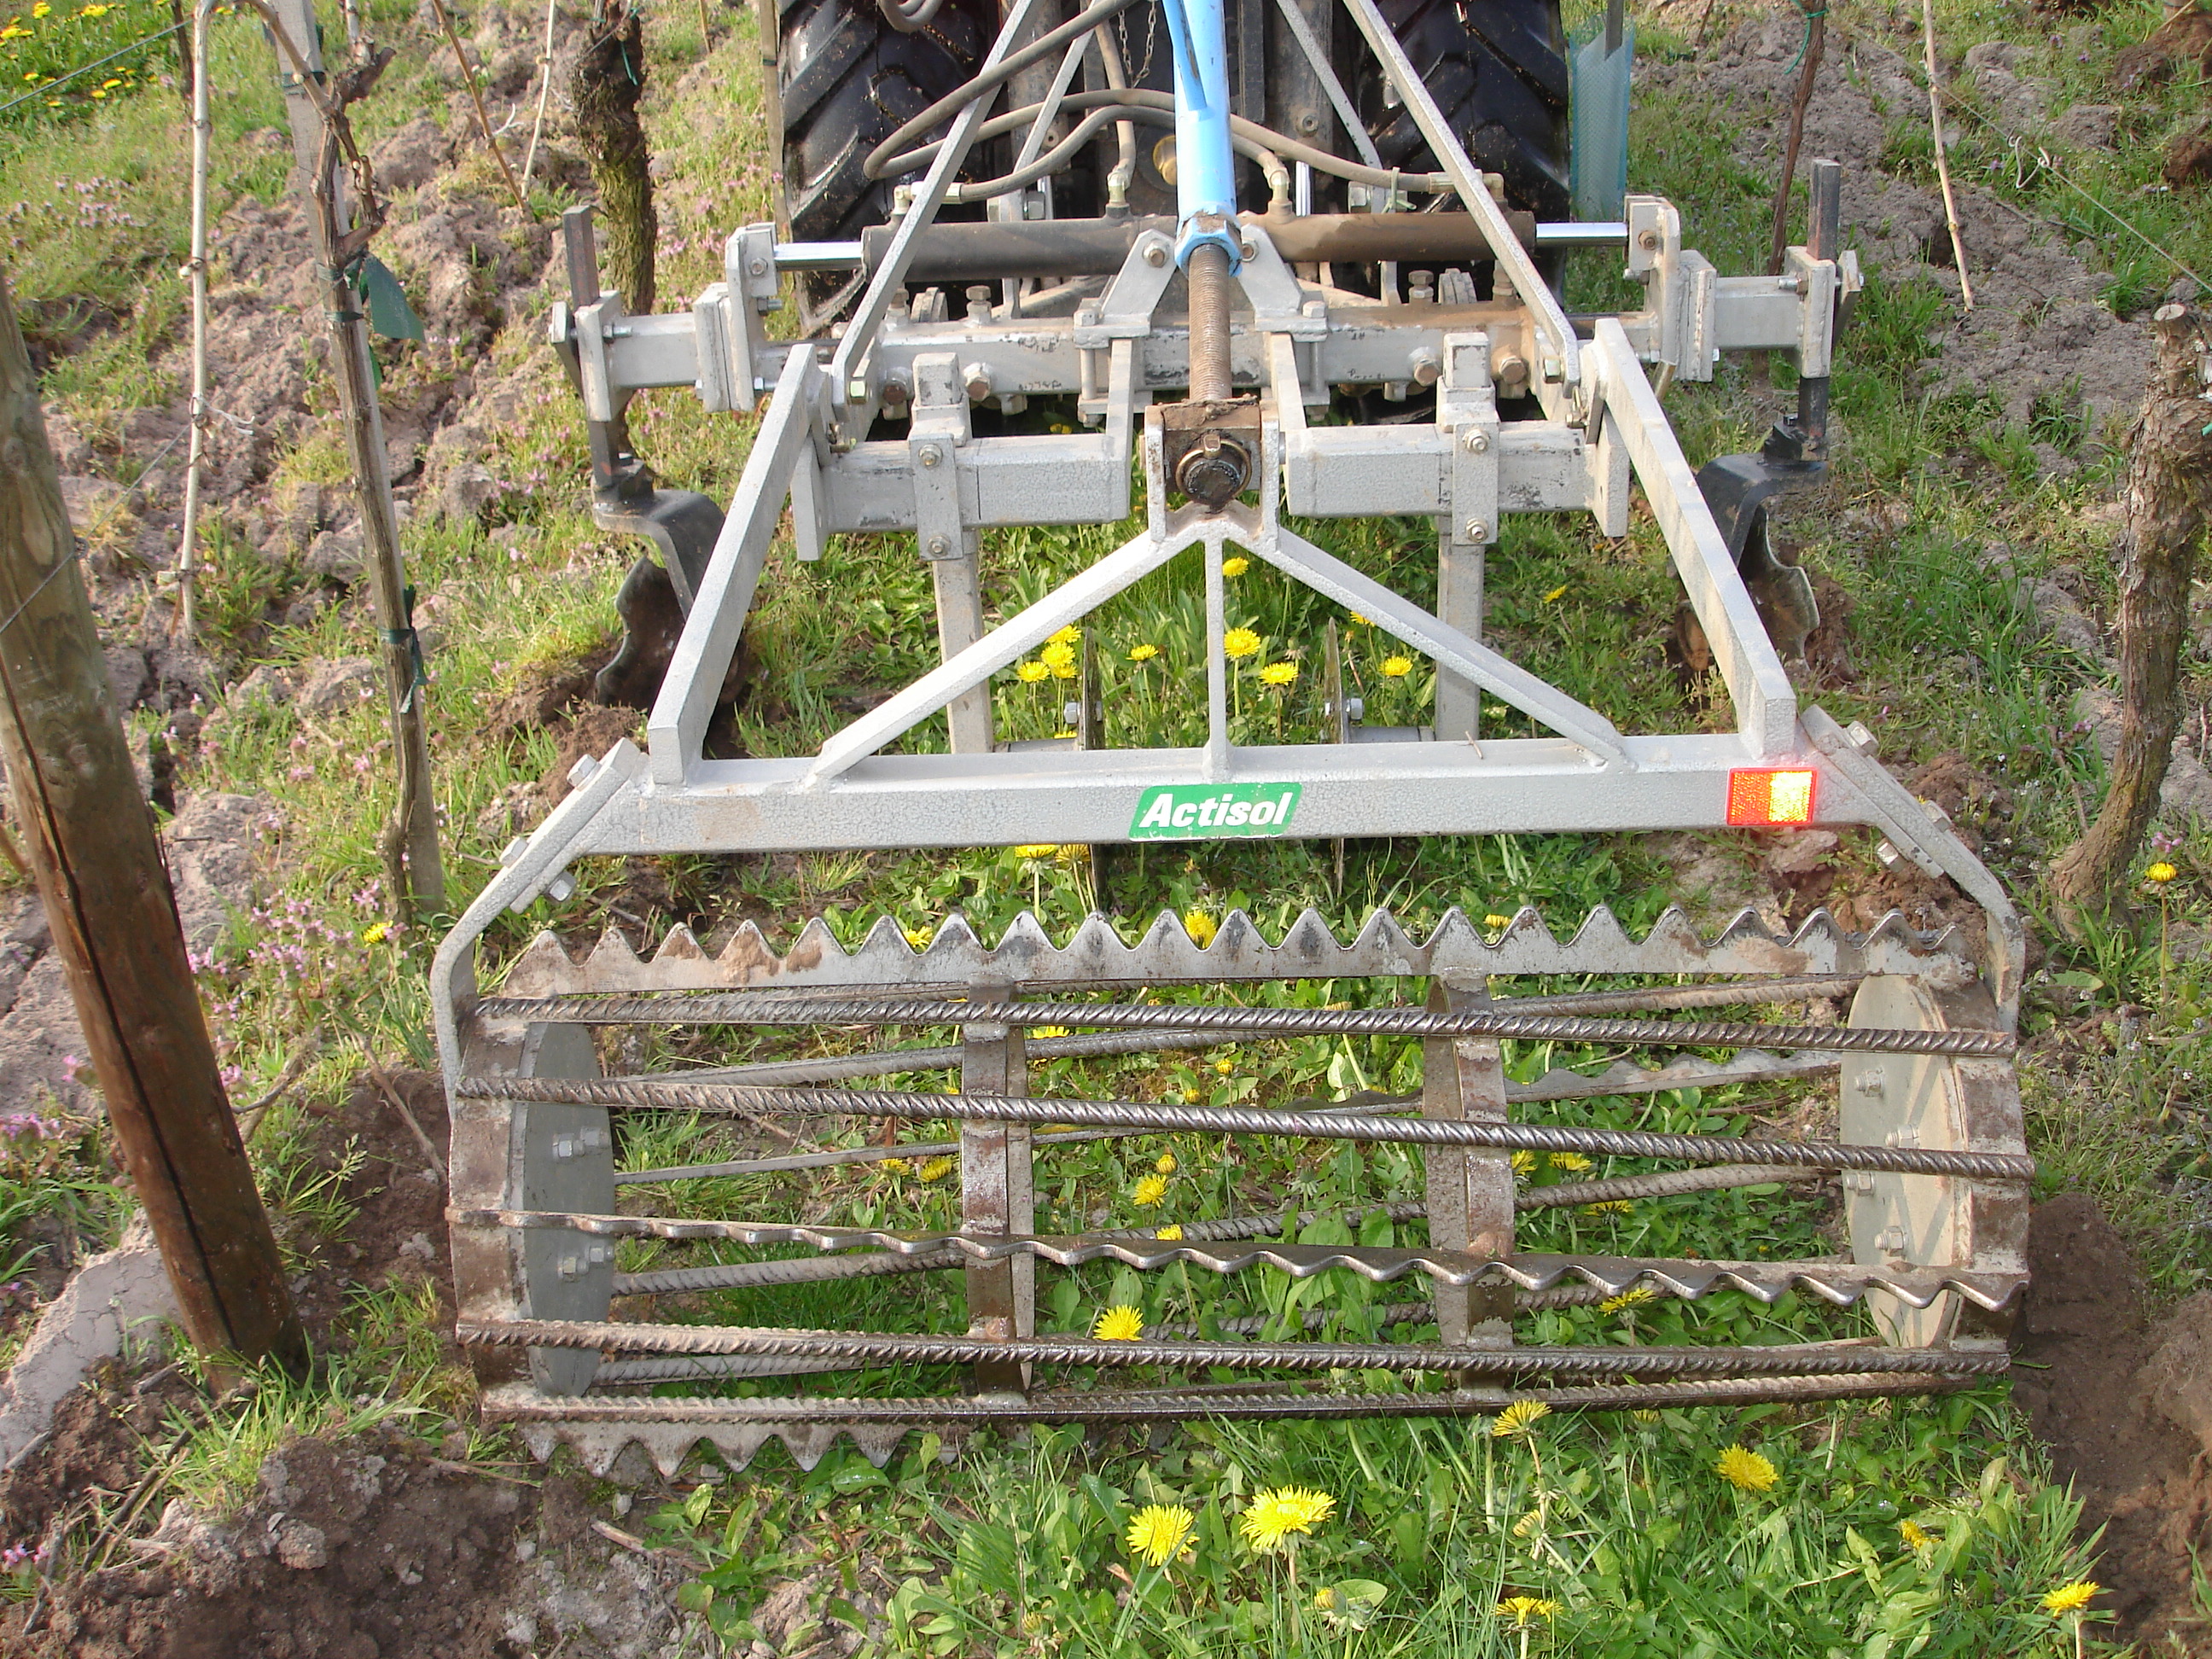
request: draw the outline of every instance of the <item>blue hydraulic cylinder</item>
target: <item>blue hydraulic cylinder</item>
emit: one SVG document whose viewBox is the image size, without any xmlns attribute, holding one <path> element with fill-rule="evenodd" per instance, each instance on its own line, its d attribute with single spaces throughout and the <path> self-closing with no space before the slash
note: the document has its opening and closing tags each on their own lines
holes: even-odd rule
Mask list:
<svg viewBox="0 0 2212 1659">
<path fill-rule="evenodd" d="M 1185 269 L 1194 248 L 1210 241 L 1225 249 L 1232 271 L 1242 267 L 1242 246 L 1232 228 L 1236 216 L 1235 163 L 1231 141 L 1224 0 L 1159 0 L 1168 21 L 1175 55 L 1176 158 L 1180 227 L 1176 260 Z"/>
</svg>

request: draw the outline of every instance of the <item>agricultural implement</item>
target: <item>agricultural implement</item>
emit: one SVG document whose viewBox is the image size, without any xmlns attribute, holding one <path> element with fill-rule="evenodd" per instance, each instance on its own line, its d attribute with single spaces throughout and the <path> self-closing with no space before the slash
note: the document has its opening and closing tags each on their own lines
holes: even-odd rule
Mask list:
<svg viewBox="0 0 2212 1659">
<path fill-rule="evenodd" d="M 497 1417 L 603 1469 L 633 1439 L 671 1470 L 702 1439 L 740 1463 L 773 1437 L 809 1466 L 842 1435 L 880 1462 L 910 1427 L 954 1434 L 979 1423 L 1492 1413 L 1520 1399 L 1590 1409 L 1915 1394 L 1996 1373 L 2023 1276 L 2026 1158 L 2011 1060 L 2023 935 L 2001 888 L 1944 822 L 1879 765 L 1869 733 L 1799 702 L 1784 665 L 1815 620 L 1807 580 L 1768 540 L 1767 503 L 1825 467 L 1831 352 L 1858 278 L 1839 241 L 1838 170 L 1814 165 L 1808 235 L 1776 276 L 1717 276 L 1663 198 L 1628 194 L 1616 222 L 1565 219 L 1567 125 L 1555 4 L 1102 0 L 1078 15 L 1040 0 L 802 0 L 783 9 L 787 224 L 738 230 L 719 282 L 681 314 L 632 317 L 598 281 L 587 215 L 568 221 L 572 298 L 552 323 L 590 428 L 600 520 L 653 544 L 625 591 L 629 666 L 650 657 L 656 605 L 668 655 L 642 749 L 618 743 L 508 856 L 435 957 L 434 1004 L 453 1121 L 451 1222 L 460 1322 Z M 547 933 L 480 988 L 477 944 L 503 913 L 566 895 L 580 858 L 908 848 L 1791 828 L 1872 825 L 1896 859 L 1951 878 L 1984 913 L 1977 933 L 1917 933 L 1897 914 L 1856 933 L 1821 910 L 1784 937 L 1747 911 L 1710 938 L 1671 908 L 1639 939 L 1601 908 L 1564 933 L 1530 910 L 1478 923 L 1454 910 L 1419 938 L 1380 910 L 1346 939 L 1310 911 L 1276 939 L 1235 913 L 1208 939 L 1170 913 L 1137 935 L 1096 913 L 1062 943 L 1027 915 L 990 941 L 956 915 L 919 945 L 887 918 L 850 949 L 817 917 L 781 951 L 748 923 L 714 954 L 681 930 L 646 957 L 611 931 L 579 960 Z M 1483 640 L 1484 562 L 1505 513 L 1589 513 L 1607 537 L 1626 534 L 1639 488 L 1735 715 L 1733 730 L 1635 734 Z M 707 740 L 786 508 L 799 560 L 856 533 L 934 577 L 941 661 L 797 758 L 713 758 Z M 1177 1227 L 1038 1232 L 1038 1171 L 1069 1144 L 1138 1133 L 1415 1148 L 1425 1195 L 1376 1206 L 1413 1244 L 1304 1243 L 1293 1211 L 1176 1218 Z M 1425 725 L 1365 726 L 1328 641 L 1327 741 L 1256 743 L 1232 723 L 1229 560 L 1256 561 L 1426 656 L 1437 677 Z M 1115 746 L 1087 642 L 1060 737 L 1000 741 L 1005 674 L 1160 570 L 1203 584 L 1205 736 L 1188 747 Z M 1222 1104 L 1030 1095 L 1036 1062 L 1315 1036 L 1419 1040 L 1419 1097 Z M 1337 1276 L 1399 1288 L 1364 1342 L 1231 1322 L 1119 1340 L 1040 1329 L 1041 1279 L 1102 1261 L 1146 1274 Z M 1811 1182 L 1834 1194 L 1836 1250 L 1801 1259 L 1610 1257 L 1517 1248 L 1516 1220 L 1545 1206 L 1684 1203 L 1731 1188 L 1802 1193 Z M 681 1182 L 939 1154 L 957 1159 L 958 1225 L 929 1232 L 641 1203 Z M 661 1297 L 913 1273 L 963 1275 L 966 1322 L 943 1332 L 763 1328 L 652 1318 Z M 1528 1340 L 1534 1316 L 1595 1303 L 1731 1295 L 1864 1310 L 1832 1340 L 1698 1347 Z M 1660 404 L 1667 382 L 1709 380 L 1723 350 L 1788 354 L 1799 402 L 1760 450 L 1691 470 Z M 1832 1081 L 1835 1127 L 1814 1139 L 1593 1127 L 1573 1106 L 1741 1083 Z M 625 435 L 631 394 L 678 386 L 735 415 L 767 403 L 732 501 L 659 488 Z M 860 1053 L 605 1075 L 605 1027 L 878 1034 Z M 977 551 L 992 528 L 1134 522 L 1133 535 L 1069 580 L 988 620 Z M 622 1170 L 623 1127 L 670 1113 L 878 1142 Z M 1432 610 L 1319 547 L 1295 526 L 1382 515 L 1435 525 Z M 1569 315 L 1554 283 L 1574 248 L 1621 256 L 1643 304 L 1621 314 Z M 1509 1076 L 1516 1043 L 1603 1051 L 1594 1065 Z M 1523 1186 L 1530 1158 L 1611 1161 L 1592 1180 Z M 787 289 L 825 337 L 770 338 Z M 879 1395 L 833 1380 L 865 1370 L 930 1380 Z M 1371 1006 L 1282 992 L 1395 984 Z M 662 1241 L 655 1263 L 623 1272 L 622 1240 Z M 902 1124 L 947 1124 L 932 1145 L 893 1145 Z M 939 1047 L 892 1047 L 886 1030 L 942 1031 Z M 956 1090 L 868 1086 L 951 1072 Z"/>
</svg>

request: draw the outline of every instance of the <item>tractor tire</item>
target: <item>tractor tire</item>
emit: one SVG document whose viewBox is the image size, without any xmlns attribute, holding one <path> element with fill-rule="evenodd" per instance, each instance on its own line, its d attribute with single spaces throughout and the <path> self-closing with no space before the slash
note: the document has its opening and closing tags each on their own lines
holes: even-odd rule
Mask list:
<svg viewBox="0 0 2212 1659">
<path fill-rule="evenodd" d="M 1569 70 L 1560 0 L 1379 0 L 1380 9 L 1478 168 L 1503 175 L 1509 204 L 1547 222 L 1570 218 Z M 1382 76 L 1362 50 L 1358 105 L 1384 165 L 1408 172 L 1433 172 L 1436 162 L 1408 112 L 1384 106 Z"/>
<path fill-rule="evenodd" d="M 789 237 L 798 240 L 851 240 L 891 217 L 894 179 L 870 180 L 862 170 L 868 155 L 900 125 L 971 77 L 996 32 L 996 8 L 987 0 L 946 0 L 929 23 L 910 33 L 894 29 L 872 0 L 779 0 L 778 104 L 781 124 L 782 191 Z M 808 297 L 818 304 L 842 286 L 835 277 L 811 279 Z"/>
</svg>

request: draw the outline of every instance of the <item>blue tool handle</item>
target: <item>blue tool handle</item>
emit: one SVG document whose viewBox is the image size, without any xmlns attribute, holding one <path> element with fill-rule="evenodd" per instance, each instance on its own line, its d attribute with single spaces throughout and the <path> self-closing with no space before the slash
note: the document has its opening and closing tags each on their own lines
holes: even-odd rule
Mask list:
<svg viewBox="0 0 2212 1659">
<path fill-rule="evenodd" d="M 1175 55 L 1176 155 L 1180 228 L 1176 260 L 1186 270 L 1194 249 L 1211 241 L 1225 250 L 1232 271 L 1241 267 L 1243 248 L 1233 229 L 1236 215 L 1235 163 L 1231 141 L 1224 0 L 1159 0 L 1167 17 Z"/>
</svg>

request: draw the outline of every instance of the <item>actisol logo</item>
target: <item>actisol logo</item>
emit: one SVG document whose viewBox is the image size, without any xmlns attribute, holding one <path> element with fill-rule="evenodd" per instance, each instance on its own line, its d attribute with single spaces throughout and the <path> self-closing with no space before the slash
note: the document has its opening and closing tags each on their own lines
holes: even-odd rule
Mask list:
<svg viewBox="0 0 2212 1659">
<path fill-rule="evenodd" d="M 1131 840 L 1228 838 L 1279 836 L 1288 829 L 1303 791 L 1298 783 L 1273 784 L 1156 786 L 1142 794 L 1130 829 Z"/>
</svg>

